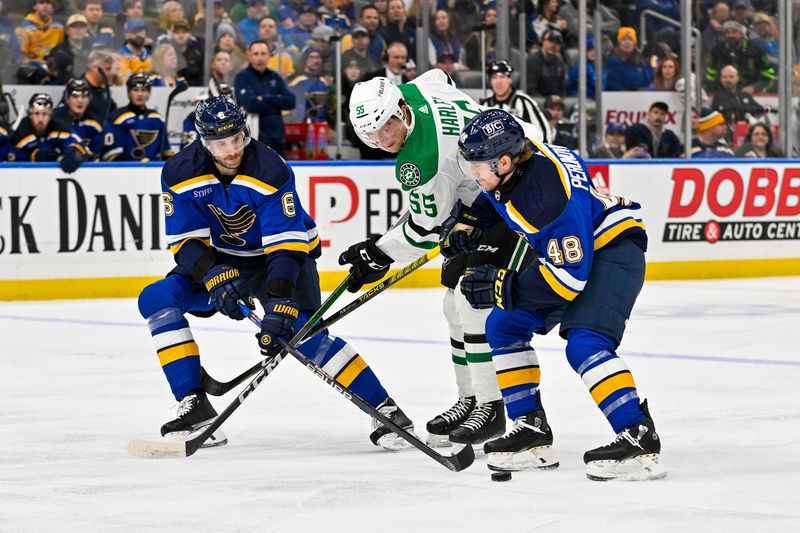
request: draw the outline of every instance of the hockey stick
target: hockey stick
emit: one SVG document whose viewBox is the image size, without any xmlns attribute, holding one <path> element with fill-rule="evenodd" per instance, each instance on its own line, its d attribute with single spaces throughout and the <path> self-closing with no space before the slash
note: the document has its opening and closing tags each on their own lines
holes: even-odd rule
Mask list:
<svg viewBox="0 0 800 533">
<path fill-rule="evenodd" d="M 206 426 L 200 434 L 186 441 L 152 441 L 135 439 L 128 442 L 127 450 L 130 454 L 142 458 L 163 458 L 188 457 L 195 453 L 231 415 L 257 387 L 278 365 L 286 355 L 286 351 L 282 351 L 272 358 L 268 357 L 259 363 L 260 370 L 249 384 L 222 413 L 218 415 L 210 425 Z M 290 342 L 290 347 L 299 343 L 347 288 L 350 276 L 348 275 L 323 304 L 294 336 Z M 247 308 L 251 321 L 255 315 Z"/>
<path fill-rule="evenodd" d="M 318 323 L 306 338 L 310 338 L 337 322 L 368 301 L 406 277 L 437 256 L 440 251 L 438 246 L 397 272 L 360 296 L 355 300 L 337 312 L 329 318 Z M 260 362 L 228 382 L 219 382 L 206 373 L 205 370 L 201 369 L 204 389 L 207 393 L 216 396 L 222 396 L 252 376 L 261 366 Z"/>
</svg>

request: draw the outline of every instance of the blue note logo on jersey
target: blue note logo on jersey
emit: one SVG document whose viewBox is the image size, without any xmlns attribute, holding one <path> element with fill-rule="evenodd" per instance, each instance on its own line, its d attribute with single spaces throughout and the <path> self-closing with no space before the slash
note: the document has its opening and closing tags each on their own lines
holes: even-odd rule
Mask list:
<svg viewBox="0 0 800 533">
<path fill-rule="evenodd" d="M 131 129 L 130 131 L 133 138 L 137 145 L 131 152 L 136 158 L 143 158 L 145 153 L 145 148 L 149 146 L 155 142 L 158 136 L 159 132 L 158 130 L 151 130 Z"/>
<path fill-rule="evenodd" d="M 219 221 L 226 233 L 220 234 L 220 239 L 227 244 L 240 247 L 245 246 L 248 242 L 239 236 L 247 233 L 253 225 L 256 219 L 256 214 L 246 205 L 241 206 L 234 214 L 227 214 L 220 208 L 212 204 L 207 204 L 208 208 L 212 211 Z"/>
</svg>

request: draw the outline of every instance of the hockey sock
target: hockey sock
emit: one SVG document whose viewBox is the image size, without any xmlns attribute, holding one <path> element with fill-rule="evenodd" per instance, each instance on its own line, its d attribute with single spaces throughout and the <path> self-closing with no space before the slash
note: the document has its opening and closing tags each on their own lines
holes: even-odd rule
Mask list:
<svg viewBox="0 0 800 533">
<path fill-rule="evenodd" d="M 497 380 L 509 418 L 514 419 L 542 409 L 536 395 L 540 381 L 540 369 L 536 353 L 529 343 L 519 344 L 493 350 L 493 358 Z"/>
<path fill-rule="evenodd" d="M 615 354 L 616 343 L 613 339 L 600 333 L 584 329 L 573 329 L 568 332 L 566 354 L 570 365 L 581 377 L 596 403 L 616 433 L 641 421 L 644 415 L 641 409 L 637 391 L 632 374 L 624 361 Z"/>
<path fill-rule="evenodd" d="M 160 310 L 147 318 L 148 325 L 162 369 L 168 381 L 173 394 L 176 400 L 181 400 L 190 390 L 202 387 L 200 366 L 199 349 L 193 338 L 188 322 L 181 311 L 175 308 Z"/>
<path fill-rule="evenodd" d="M 459 397 L 465 398 L 466 397 L 475 396 L 471 375 L 465 351 L 464 335 L 459 317 L 455 307 L 454 289 L 448 289 L 445 294 L 443 305 L 443 311 L 448 325 L 450 340 L 452 358 L 458 391 Z"/>
<path fill-rule="evenodd" d="M 496 377 L 491 348 L 487 340 L 485 329 L 490 310 L 477 310 L 472 308 L 462 293 L 458 291 L 454 296 L 456 309 L 460 325 L 463 332 L 465 355 L 469 371 L 472 389 L 478 404 L 499 400 L 501 396 Z"/>
</svg>

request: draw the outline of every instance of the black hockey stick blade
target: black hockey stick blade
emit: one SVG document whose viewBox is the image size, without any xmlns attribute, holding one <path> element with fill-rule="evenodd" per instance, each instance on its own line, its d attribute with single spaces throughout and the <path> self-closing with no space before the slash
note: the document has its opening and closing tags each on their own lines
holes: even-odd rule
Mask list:
<svg viewBox="0 0 800 533">
<path fill-rule="evenodd" d="M 223 396 L 238 386 L 257 373 L 263 365 L 263 360 L 262 360 L 228 382 L 221 382 L 209 375 L 203 367 L 201 367 L 201 375 L 202 385 L 205 392 L 213 396 Z"/>
<path fill-rule="evenodd" d="M 320 367 L 302 355 L 298 350 L 282 340 L 278 339 L 284 350 L 293 356 L 323 381 L 362 410 L 378 420 L 383 424 L 391 429 L 413 446 L 453 472 L 458 472 L 468 467 L 474 462 L 475 456 L 472 446 L 466 446 L 455 455 L 447 456 L 440 454 L 426 444 L 412 433 L 399 426 L 357 395 L 339 383 Z"/>
</svg>

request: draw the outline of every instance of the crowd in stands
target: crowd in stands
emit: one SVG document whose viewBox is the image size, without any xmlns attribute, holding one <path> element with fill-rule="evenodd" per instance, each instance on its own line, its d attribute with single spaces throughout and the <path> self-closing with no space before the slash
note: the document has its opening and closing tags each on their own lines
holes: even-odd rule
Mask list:
<svg viewBox="0 0 800 533">
<path fill-rule="evenodd" d="M 88 97 L 86 108 L 101 133 L 118 126 L 108 86 L 127 86 L 134 115 L 150 117 L 146 102 L 135 104 L 132 93 L 150 87 L 202 86 L 206 63 L 210 64 L 212 93 L 230 85 L 233 97 L 251 114 L 251 126 L 263 141 L 283 152 L 285 123 L 333 122 L 338 104 L 347 118 L 347 97 L 356 82 L 383 75 L 401 84 L 417 76 L 417 21 L 424 16 L 431 18 L 426 63 L 446 71 L 462 87 L 480 88 L 483 75 L 492 90 L 515 91 L 515 107 L 519 115 L 541 105 L 554 142 L 577 148 L 572 103 L 578 91 L 578 0 L 512 0 L 510 28 L 517 28 L 519 17 L 527 17 L 524 44 L 515 30 L 510 33 L 511 57 L 497 57 L 496 8 L 494 0 L 430 0 L 430 13 L 423 13 L 420 0 L 214 0 L 212 14 L 205 13 L 205 0 L 32 0 L 13 11 L 0 0 L 0 82 L 30 85 L 68 85 L 61 102 L 51 104 L 52 126 L 82 138 L 86 159 L 144 158 L 143 152 L 113 155 L 111 149 L 81 135 L 75 121 L 62 120 L 77 80 Z M 691 144 L 695 153 L 730 152 L 735 124 L 750 126 L 740 156 L 775 155 L 772 125 L 752 94 L 777 91 L 777 0 L 697 0 L 694 16 L 701 35 L 702 65 L 695 65 L 705 100 L 693 104 L 700 125 Z M 593 100 L 597 79 L 603 91 L 679 91 L 683 85 L 681 64 L 694 58 L 680 57 L 680 28 L 654 18 L 647 21 L 647 35 L 641 35 L 640 14 L 647 9 L 680 21 L 680 0 L 586 1 L 591 16 L 598 10 L 602 40 L 595 43 L 590 16 L 587 47 L 587 96 Z M 677 157 L 684 151 L 681 142 L 663 125 L 667 104 L 655 101 L 641 124 L 608 124 L 604 137 L 591 151 L 597 157 Z M 335 102 L 336 41 L 341 42 L 342 102 Z M 205 57 L 205 17 L 213 23 L 213 56 Z M 792 14 L 798 54 L 800 50 L 800 10 L 796 2 Z M 9 124 L 0 124 L 0 144 L 16 138 Z M 517 74 L 524 60 L 526 69 L 526 95 Z M 594 57 L 603 55 L 603 72 L 595 72 Z M 361 156 L 373 158 L 381 155 L 361 145 Z M 346 127 L 347 140 L 358 147 L 358 138 Z M 718 140 L 710 132 L 720 131 L 720 120 L 725 132 Z M 40 111 L 49 107 L 40 101 L 34 108 Z M 163 158 L 169 151 L 161 149 L 154 157 Z M 3 147 L 8 158 L 14 151 Z M 704 129 L 707 119 L 715 124 Z"/>
</svg>

